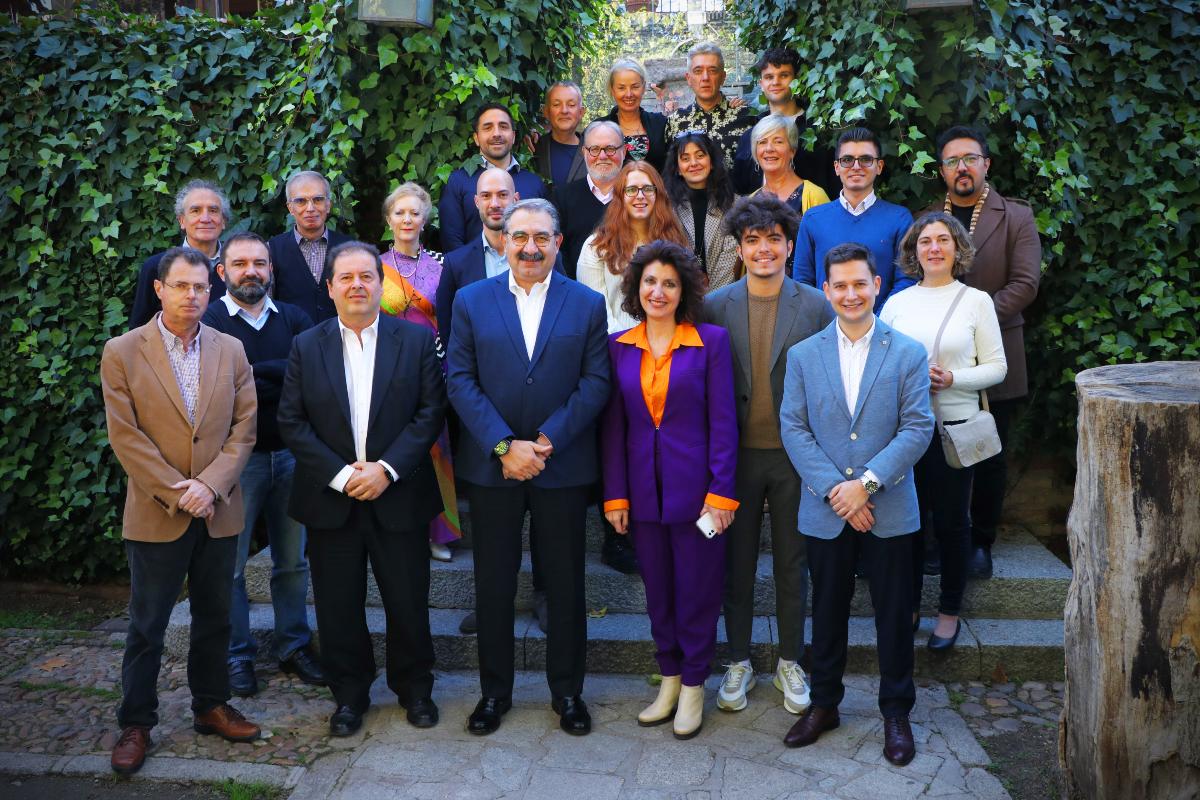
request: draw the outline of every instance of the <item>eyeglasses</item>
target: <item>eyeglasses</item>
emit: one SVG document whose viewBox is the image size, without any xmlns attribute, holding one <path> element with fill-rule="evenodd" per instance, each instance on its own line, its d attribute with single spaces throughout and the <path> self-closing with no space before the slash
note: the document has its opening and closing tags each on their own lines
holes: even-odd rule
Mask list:
<svg viewBox="0 0 1200 800">
<path fill-rule="evenodd" d="M 628 198 L 635 198 L 639 193 L 648 198 L 653 198 L 656 194 L 656 187 L 649 185 L 645 185 L 633 186 L 631 185 L 624 188 L 624 195 Z"/>
<path fill-rule="evenodd" d="M 980 154 L 970 154 L 960 157 L 952 157 L 944 159 L 940 162 L 944 167 L 953 170 L 957 169 L 960 163 L 964 164 L 969 168 L 973 168 L 979 164 L 985 157 Z"/>
<path fill-rule="evenodd" d="M 205 296 L 212 287 L 208 284 L 181 282 L 166 282 L 163 284 L 173 290 L 184 294 L 188 294 L 194 291 L 197 296 Z"/>
<path fill-rule="evenodd" d="M 586 146 L 582 148 L 587 154 L 594 158 L 599 156 L 602 153 L 610 158 L 616 157 L 617 153 L 625 148 L 622 146 L 594 146 Z"/>
<path fill-rule="evenodd" d="M 707 135 L 707 131 L 703 129 L 690 129 L 679 132 L 674 136 L 675 140 L 680 140 L 687 137 Z"/>
<path fill-rule="evenodd" d="M 293 198 L 287 201 L 289 205 L 299 208 L 303 208 L 310 205 L 317 206 L 323 206 L 329 199 L 325 196 L 318 195 L 310 198 L 302 197 Z"/>
<path fill-rule="evenodd" d="M 543 232 L 532 234 L 522 231 L 515 231 L 508 234 L 509 239 L 515 244 L 520 247 L 524 247 L 529 241 L 532 238 L 537 247 L 544 247 L 549 245 L 553 239 L 553 235 L 549 233 Z"/>
<path fill-rule="evenodd" d="M 865 168 L 870 168 L 880 159 L 874 156 L 866 155 L 860 156 L 843 156 L 836 159 L 836 162 L 842 167 L 848 169 L 854 166 L 855 162 Z"/>
</svg>

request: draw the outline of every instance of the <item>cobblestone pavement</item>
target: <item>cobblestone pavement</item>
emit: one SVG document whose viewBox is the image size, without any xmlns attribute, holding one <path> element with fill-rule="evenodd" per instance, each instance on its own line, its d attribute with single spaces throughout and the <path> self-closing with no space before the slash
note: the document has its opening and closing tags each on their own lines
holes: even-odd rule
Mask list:
<svg viewBox="0 0 1200 800">
<path fill-rule="evenodd" d="M 718 798 L 858 799 L 936 797 L 958 800 L 1008 797 L 978 739 L 1030 725 L 1056 725 L 1062 702 L 1062 684 L 921 684 L 912 718 L 919 754 L 909 766 L 896 769 L 881 758 L 882 731 L 875 698 L 876 678 L 848 675 L 840 729 L 825 734 L 815 746 L 799 750 L 783 748 L 781 738 L 796 718 L 781 707 L 779 694 L 762 675 L 747 710 L 732 714 L 715 710 L 716 675 L 709 683 L 704 731 L 693 741 L 676 742 L 668 726 L 638 728 L 635 714 L 654 697 L 655 689 L 639 676 L 589 675 L 584 693 L 596 722 L 592 736 L 577 738 L 559 732 L 541 673 L 519 673 L 513 706 L 498 734 L 480 739 L 465 732 L 464 722 L 478 696 L 477 676 L 472 673 L 439 673 L 434 696 L 442 711 L 441 725 L 426 732 L 409 727 L 381 677 L 373 689 L 373 706 L 360 733 L 346 739 L 329 739 L 325 727 L 333 705 L 326 690 L 305 686 L 260 660 L 260 694 L 234 704 L 263 727 L 266 738 L 252 744 L 234 744 L 192 732 L 185 663 L 167 658 L 160 680 L 160 718 L 143 778 L 263 780 L 292 788 L 292 799 L 397 797 L 428 798 L 602 798 L 714 800 Z M 0 772 L 105 774 L 109 750 L 117 734 L 113 715 L 118 697 L 122 634 L 0 631 Z"/>
</svg>

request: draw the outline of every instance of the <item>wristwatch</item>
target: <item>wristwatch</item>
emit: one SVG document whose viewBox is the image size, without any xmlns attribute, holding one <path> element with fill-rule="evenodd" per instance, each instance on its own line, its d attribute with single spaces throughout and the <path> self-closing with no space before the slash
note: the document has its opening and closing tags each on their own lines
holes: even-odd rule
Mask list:
<svg viewBox="0 0 1200 800">
<path fill-rule="evenodd" d="M 497 457 L 501 457 L 505 455 L 509 452 L 512 440 L 509 438 L 505 438 L 495 445 L 492 452 Z"/>
<path fill-rule="evenodd" d="M 869 495 L 873 495 L 879 491 L 880 485 L 877 481 L 869 479 L 866 475 L 860 477 L 860 480 Z"/>
</svg>

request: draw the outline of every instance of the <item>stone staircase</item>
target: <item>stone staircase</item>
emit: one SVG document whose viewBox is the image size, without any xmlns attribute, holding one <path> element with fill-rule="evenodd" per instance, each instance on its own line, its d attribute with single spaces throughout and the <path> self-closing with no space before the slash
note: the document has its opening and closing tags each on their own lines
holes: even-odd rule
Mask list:
<svg viewBox="0 0 1200 800">
<path fill-rule="evenodd" d="M 949 654 L 937 655 L 917 646 L 916 674 L 943 681 L 986 680 L 1060 680 L 1063 673 L 1063 610 L 1072 572 L 1022 527 L 1004 527 L 994 552 L 995 574 L 991 580 L 969 581 L 964 599 L 963 628 L 956 647 Z M 642 579 L 618 573 L 600 563 L 599 552 L 603 534 L 599 514 L 591 508 L 587 524 L 586 589 L 588 609 L 588 669 L 593 672 L 656 673 Z M 475 605 L 469 513 L 465 505 L 460 511 L 465 533 L 450 564 L 431 561 L 430 621 L 440 670 L 477 668 L 476 637 L 459 634 L 458 623 Z M 752 661 L 758 672 L 772 671 L 776 660 L 775 590 L 771 567 L 769 518 L 764 519 L 756 583 Z M 532 605 L 531 565 L 526 551 L 518 583 L 515 657 L 517 669 L 542 670 L 545 664 L 545 637 L 528 612 Z M 877 671 L 874 627 L 867 583 L 859 579 L 850 620 L 848 672 L 872 674 Z M 272 637 L 273 615 L 270 599 L 270 554 L 266 549 L 250 559 L 246 569 L 247 590 L 251 600 L 251 630 L 266 643 Z M 178 655 L 186 652 L 190 617 L 186 599 L 174 609 L 166 636 L 167 650 Z M 384 617 L 374 579 L 369 576 L 367 621 L 382 666 Z M 916 640 L 922 644 L 931 630 L 940 579 L 926 576 L 922 605 L 924 617 Z M 718 649 L 715 670 L 727 656 L 723 619 L 718 625 Z M 316 629 L 310 588 L 309 622 Z M 807 620 L 805 640 L 811 642 L 811 619 Z"/>
</svg>

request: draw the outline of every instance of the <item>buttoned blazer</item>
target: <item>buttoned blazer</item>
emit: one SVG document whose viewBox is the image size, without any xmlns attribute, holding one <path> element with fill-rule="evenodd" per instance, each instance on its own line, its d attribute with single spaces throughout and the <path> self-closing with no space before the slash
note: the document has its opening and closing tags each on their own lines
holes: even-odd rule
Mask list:
<svg viewBox="0 0 1200 800">
<path fill-rule="evenodd" d="M 194 518 L 177 508 L 184 491 L 170 486 L 185 479 L 197 478 L 217 494 L 214 515 L 207 525 L 208 535 L 217 538 L 237 535 L 244 528 L 243 507 L 239 479 L 255 443 L 257 402 L 253 374 L 239 340 L 201 325 L 200 378 L 194 425 L 189 418 L 156 321 L 151 322 L 106 342 L 101 363 L 101 379 L 110 445 L 129 478 L 122 521 L 122 537 L 135 541 L 168 542 L 181 537 Z"/>
<path fill-rule="evenodd" d="M 921 527 L 912 467 L 929 446 L 934 426 L 929 397 L 928 362 L 924 346 L 876 319 L 854 413 L 849 412 L 841 377 L 836 322 L 789 349 L 783 401 L 780 412 L 782 442 L 803 483 L 797 523 L 801 533 L 821 539 L 835 539 L 846 525 L 827 502 L 828 494 L 842 481 L 859 478 L 870 468 L 882 487 L 873 497 L 875 524 L 871 532 L 880 538 L 908 534 Z"/>
<path fill-rule="evenodd" d="M 454 302 L 452 332 L 447 357 L 449 398 L 465 429 L 455 454 L 455 475 L 479 486 L 516 486 L 520 482 L 505 479 L 492 448 L 506 437 L 532 441 L 544 432 L 555 450 L 533 484 L 547 489 L 589 485 L 598 479 L 595 425 L 608 397 L 610 383 L 606 341 L 607 325 L 603 296 L 553 271 L 531 359 L 528 355 L 514 296 L 509 288 L 509 273 L 473 283 L 459 291 Z"/>
<path fill-rule="evenodd" d="M 295 239 L 295 232 L 293 227 L 269 239 L 268 246 L 273 268 L 275 281 L 274 298 L 300 307 L 316 323 L 336 316 L 336 309 L 325 285 L 313 280 L 312 273 Z M 328 228 L 327 256 L 337 245 L 353 240 L 350 236 Z"/>
<path fill-rule="evenodd" d="M 369 505 L 377 524 L 386 531 L 420 531 L 443 509 L 429 451 L 443 428 L 446 399 L 440 364 L 435 354 L 432 333 L 426 327 L 380 314 L 366 441 L 366 461 L 386 461 L 400 477 Z M 294 337 L 278 411 L 279 430 L 296 463 L 288 514 L 305 525 L 320 529 L 334 529 L 344 525 L 356 500 L 329 487 L 329 482 L 347 465 L 357 461 L 340 328 L 336 318 L 324 322 Z"/>
<path fill-rule="evenodd" d="M 1023 201 L 1004 198 L 992 188 L 985 201 L 972 237 L 976 252 L 972 267 L 961 280 L 969 286 L 985 291 L 992 297 L 998 318 L 1008 371 L 1003 382 L 987 390 L 990 399 L 1001 400 L 1023 397 L 1028 393 L 1026 361 L 1023 333 L 1024 320 L 1023 311 L 1036 299 L 1041 275 L 1042 249 L 1038 229 L 1031 207 Z M 928 206 L 925 211 L 942 211 L 945 203 Z"/>
<path fill-rule="evenodd" d="M 824 328 L 834 319 L 832 308 L 822 292 L 786 277 L 780 293 L 774 333 L 769 354 L 771 392 L 777 415 L 783 398 L 788 349 Z M 724 327 L 729 333 L 734 363 L 734 390 L 739 428 L 744 428 L 749 411 L 751 380 L 751 360 L 749 322 L 749 304 L 747 282 L 744 277 L 706 297 L 703 314 L 705 321 Z"/>
<path fill-rule="evenodd" d="M 729 233 L 724 223 L 725 213 L 711 204 L 708 208 L 705 224 L 704 239 L 702 243 L 696 242 L 695 222 L 690 201 L 674 205 L 674 213 L 693 245 L 693 249 L 699 256 L 699 247 L 704 249 L 710 292 L 733 283 L 736 278 L 738 260 L 736 239 Z"/>
<path fill-rule="evenodd" d="M 657 430 L 646 404 L 641 385 L 642 348 L 616 340 L 625 332 L 611 334 L 608 341 L 614 387 L 604 413 L 601 436 L 605 500 L 628 499 L 631 519 L 674 525 L 698 520 L 708 493 L 736 500 L 735 479 L 738 434 L 733 394 L 733 371 L 728 333 L 720 327 L 703 323 L 695 325 L 704 347 L 679 347 L 673 353 L 662 422 Z M 661 508 L 659 502 L 658 471 L 661 476 Z"/>
</svg>

